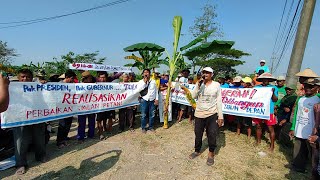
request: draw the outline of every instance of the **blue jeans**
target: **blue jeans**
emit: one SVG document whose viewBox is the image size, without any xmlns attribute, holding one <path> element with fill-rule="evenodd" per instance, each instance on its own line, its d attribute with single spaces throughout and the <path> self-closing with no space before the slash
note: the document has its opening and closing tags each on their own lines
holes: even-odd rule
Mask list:
<svg viewBox="0 0 320 180">
<path fill-rule="evenodd" d="M 156 111 L 154 103 L 154 101 L 147 101 L 141 98 L 140 102 L 141 112 L 141 127 L 142 129 L 146 129 L 147 118 L 148 120 L 149 118 L 149 129 L 153 129 L 153 125 L 155 116 L 155 111 Z"/>
<path fill-rule="evenodd" d="M 78 118 L 78 132 L 77 139 L 79 140 L 83 140 L 85 137 L 86 122 L 87 116 L 88 118 L 88 136 L 89 138 L 93 138 L 94 137 L 95 127 L 95 114 L 89 114 L 87 115 L 79 115 Z"/>
</svg>

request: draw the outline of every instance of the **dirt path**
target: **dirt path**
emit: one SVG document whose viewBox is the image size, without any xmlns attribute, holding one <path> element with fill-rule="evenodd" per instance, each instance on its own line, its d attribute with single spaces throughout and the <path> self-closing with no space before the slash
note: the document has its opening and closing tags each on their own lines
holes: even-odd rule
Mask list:
<svg viewBox="0 0 320 180">
<path fill-rule="evenodd" d="M 206 161 L 208 149 L 205 137 L 203 145 L 204 151 L 201 156 L 194 160 L 189 160 L 188 156 L 193 150 L 194 137 L 192 126 L 185 121 L 180 124 L 175 124 L 167 130 L 159 128 L 153 133 L 142 134 L 138 128 L 135 132 L 126 131 L 120 134 L 115 134 L 106 140 L 102 141 L 95 139 L 88 139 L 82 144 L 77 144 L 77 140 L 70 140 L 70 146 L 58 151 L 55 145 L 55 137 L 52 137 L 47 149 L 49 160 L 47 163 L 41 164 L 34 162 L 33 154 L 28 157 L 30 167 L 25 175 L 19 177 L 14 175 L 15 169 L 10 169 L 0 173 L 0 179 L 289 179 L 307 179 L 309 174 L 300 174 L 292 172 L 286 167 L 290 155 L 286 149 L 284 154 L 278 146 L 273 154 L 269 153 L 264 157 L 259 156 L 258 152 L 262 151 L 267 152 L 268 146 L 265 142 L 259 147 L 254 147 L 254 139 L 248 141 L 245 135 L 236 136 L 234 133 L 229 131 L 221 132 L 218 141 L 217 155 L 214 166 L 210 167 L 206 166 Z M 75 123 L 70 134 L 75 136 L 76 130 Z"/>
</svg>

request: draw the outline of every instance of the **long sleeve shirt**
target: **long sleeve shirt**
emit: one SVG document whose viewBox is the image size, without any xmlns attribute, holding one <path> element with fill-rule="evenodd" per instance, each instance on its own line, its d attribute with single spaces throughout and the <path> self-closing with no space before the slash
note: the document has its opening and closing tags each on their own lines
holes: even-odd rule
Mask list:
<svg viewBox="0 0 320 180">
<path fill-rule="evenodd" d="M 218 115 L 218 119 L 223 119 L 222 108 L 222 100 L 221 93 L 220 84 L 217 82 L 212 81 L 212 83 L 208 85 L 202 84 L 200 88 L 199 87 L 197 83 L 194 91 L 192 91 L 192 97 L 196 99 L 197 99 L 197 103 L 195 111 L 195 117 L 200 118 L 204 118 L 208 117 L 217 113 Z"/>
<path fill-rule="evenodd" d="M 143 79 L 139 81 L 137 87 L 136 91 L 137 93 L 140 92 L 147 87 L 148 87 L 148 91 L 146 95 L 141 97 L 143 98 L 143 99 L 147 101 L 151 101 L 158 100 L 158 88 L 157 88 L 155 80 L 151 80 L 151 78 L 146 84 L 143 80 Z"/>
</svg>

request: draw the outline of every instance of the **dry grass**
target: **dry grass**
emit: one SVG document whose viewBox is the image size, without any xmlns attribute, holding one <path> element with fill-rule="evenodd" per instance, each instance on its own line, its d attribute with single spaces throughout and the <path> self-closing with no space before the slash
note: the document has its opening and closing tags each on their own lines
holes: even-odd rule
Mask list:
<svg viewBox="0 0 320 180">
<path fill-rule="evenodd" d="M 54 136 L 48 146 L 48 153 L 50 161 L 44 164 L 39 164 L 33 161 L 33 156 L 29 156 L 30 163 L 30 167 L 25 175 L 18 177 L 14 175 L 14 168 L 0 173 L 0 179 L 111 179 L 308 179 L 310 174 L 301 174 L 292 172 L 286 167 L 291 156 L 289 150 L 283 150 L 277 145 L 274 153 L 267 153 L 268 145 L 264 142 L 258 148 L 254 144 L 254 139 L 248 141 L 245 135 L 236 136 L 234 133 L 229 131 L 221 132 L 218 141 L 217 155 L 215 161 L 215 166 L 209 167 L 205 164 L 208 150 L 206 139 L 204 139 L 203 147 L 204 151 L 199 157 L 193 160 L 188 160 L 188 155 L 193 151 L 194 135 L 192 127 L 185 121 L 180 124 L 175 124 L 167 130 L 159 128 L 153 133 L 142 134 L 138 128 L 135 132 L 124 132 L 120 134 L 116 134 L 104 141 L 100 141 L 95 139 L 89 140 L 82 144 L 77 144 L 76 140 L 71 140 L 71 146 L 59 151 L 55 145 Z M 268 156 L 260 157 L 257 153 L 261 151 L 266 152 Z M 70 134 L 75 136 L 75 130 Z"/>
</svg>

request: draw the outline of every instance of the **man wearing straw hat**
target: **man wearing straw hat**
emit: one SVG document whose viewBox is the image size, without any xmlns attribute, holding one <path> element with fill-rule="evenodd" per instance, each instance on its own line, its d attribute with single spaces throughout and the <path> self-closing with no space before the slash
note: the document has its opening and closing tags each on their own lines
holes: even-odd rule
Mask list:
<svg viewBox="0 0 320 180">
<path fill-rule="evenodd" d="M 306 166 L 308 162 L 308 155 L 312 154 L 311 155 L 312 159 L 312 173 L 314 174 L 316 172 L 317 156 L 316 158 L 317 153 L 315 148 L 311 148 L 308 142 L 308 138 L 312 135 L 317 134 L 317 130 L 319 123 L 315 120 L 320 120 L 315 118 L 314 113 L 314 105 L 320 103 L 320 98 L 317 96 L 316 91 L 317 90 L 316 85 L 319 81 L 316 79 L 308 79 L 303 83 L 304 87 L 305 95 L 300 97 L 297 99 L 293 117 L 291 130 L 289 134 L 291 137 L 295 136 L 293 155 L 292 170 L 299 172 L 306 172 Z"/>
<path fill-rule="evenodd" d="M 265 120 L 257 118 L 253 118 L 253 121 L 254 123 L 255 121 L 257 130 L 256 129 L 257 139 L 257 144 L 260 144 L 261 142 L 262 130 L 262 122 L 264 122 L 268 127 L 269 132 L 270 136 L 270 143 L 271 141 L 270 147 L 270 151 L 273 152 L 274 148 L 275 136 L 274 125 L 278 124 L 277 123 L 276 118 L 274 114 L 274 109 L 275 103 L 278 99 L 278 90 L 276 86 L 268 84 L 271 82 L 275 81 L 277 79 L 271 75 L 273 74 L 267 73 L 263 73 L 256 79 L 260 82 L 262 82 L 262 84 L 254 87 L 256 88 L 260 88 L 271 87 L 273 92 L 272 95 L 270 103 L 270 118 L 267 120 Z"/>
<path fill-rule="evenodd" d="M 309 68 L 306 68 L 306 69 L 296 74 L 297 78 L 298 76 L 299 78 L 297 85 L 296 94 L 299 96 L 303 96 L 305 94 L 304 89 L 303 83 L 309 79 L 312 78 L 319 78 L 319 76 L 313 71 Z"/>
</svg>

